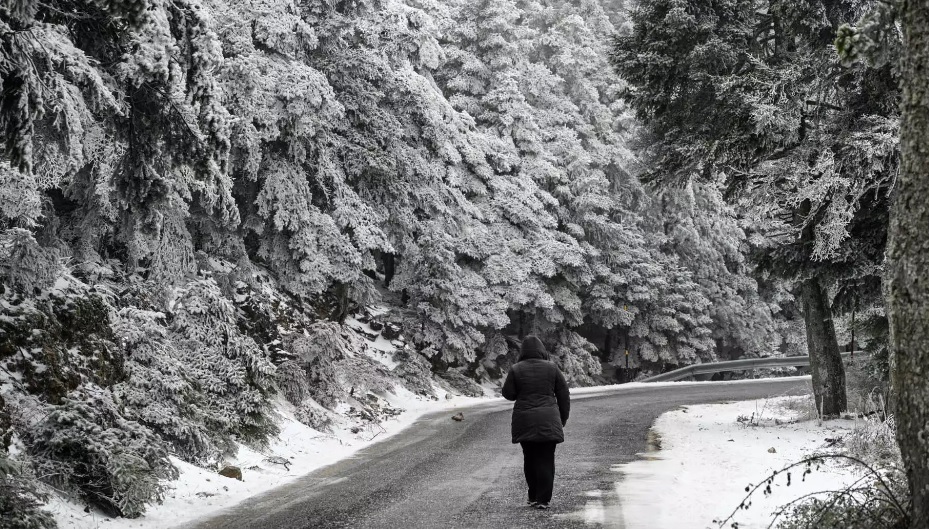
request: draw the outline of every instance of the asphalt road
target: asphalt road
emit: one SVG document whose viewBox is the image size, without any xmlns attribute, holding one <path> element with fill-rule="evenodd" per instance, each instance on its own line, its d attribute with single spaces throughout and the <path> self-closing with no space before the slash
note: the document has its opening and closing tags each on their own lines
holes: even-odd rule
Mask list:
<svg viewBox="0 0 929 530">
<path fill-rule="evenodd" d="M 739 382 L 687 384 L 650 387 L 617 387 L 604 393 L 573 396 L 571 416 L 566 428 L 566 442 L 557 446 L 555 492 L 551 510 L 545 512 L 526 507 L 520 446 L 511 444 L 509 431 L 511 404 L 497 402 L 463 409 L 464 422 L 451 421 L 451 412 L 427 414 L 405 431 L 363 450 L 351 458 L 318 470 L 290 484 L 251 499 L 218 516 L 193 523 L 200 528 L 548 528 L 624 527 L 613 484 L 621 479 L 621 472 L 613 467 L 633 460 L 646 449 L 647 431 L 660 414 L 682 405 L 750 399 L 805 392 L 808 381 L 770 379 Z M 585 521 L 584 507 L 592 498 L 603 504 L 603 522 Z"/>
</svg>

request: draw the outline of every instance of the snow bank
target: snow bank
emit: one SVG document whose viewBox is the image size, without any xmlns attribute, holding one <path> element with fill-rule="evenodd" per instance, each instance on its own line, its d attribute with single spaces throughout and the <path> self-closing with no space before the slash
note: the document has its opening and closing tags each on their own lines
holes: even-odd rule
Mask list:
<svg viewBox="0 0 929 530">
<path fill-rule="evenodd" d="M 281 417 L 281 433 L 264 452 L 242 446 L 230 464 L 242 468 L 243 482 L 222 476 L 215 471 L 204 469 L 172 457 L 173 462 L 181 474 L 163 504 L 151 506 L 144 516 L 136 519 L 110 518 L 94 510 L 85 511 L 84 504 L 55 495 L 46 506 L 55 516 L 59 526 L 73 528 L 158 528 L 185 527 L 190 521 L 208 516 L 235 505 L 244 500 L 290 482 L 314 470 L 339 461 L 370 445 L 403 430 L 425 413 L 443 410 L 450 411 L 490 399 L 457 396 L 437 401 L 418 396 L 398 386 L 394 394 L 383 396 L 393 408 L 402 408 L 405 412 L 376 426 L 353 433 L 349 424 L 337 428 L 331 433 L 321 433 L 299 422 L 294 416 L 293 406 L 283 401 L 277 403 L 277 410 Z"/>
<path fill-rule="evenodd" d="M 851 420 L 797 421 L 804 412 L 784 407 L 797 397 L 785 397 L 734 403 L 690 406 L 663 414 L 656 422 L 653 429 L 660 439 L 660 449 L 645 454 L 643 459 L 614 468 L 624 476 L 615 486 L 619 501 L 622 520 L 628 528 L 716 528 L 740 505 L 747 494 L 746 487 L 757 485 L 772 473 L 828 447 L 833 440 L 850 431 L 855 423 Z M 803 478 L 803 467 L 792 469 L 790 487 L 786 486 L 787 475 L 777 477 L 768 496 L 760 488 L 752 497 L 748 509 L 738 511 L 725 527 L 737 522 L 739 528 L 768 528 L 778 508 L 803 495 L 819 491 L 839 489 L 860 477 L 856 469 L 833 465 L 824 466 Z M 595 510 L 591 510 L 590 516 L 599 515 Z"/>
</svg>

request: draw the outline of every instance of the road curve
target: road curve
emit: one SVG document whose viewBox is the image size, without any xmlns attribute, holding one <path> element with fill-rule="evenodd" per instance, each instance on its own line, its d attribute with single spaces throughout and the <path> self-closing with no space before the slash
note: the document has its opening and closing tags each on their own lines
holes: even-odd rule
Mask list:
<svg viewBox="0 0 929 530">
<path fill-rule="evenodd" d="M 511 404 L 499 401 L 463 409 L 464 422 L 451 421 L 451 411 L 424 415 L 409 428 L 342 461 L 316 471 L 292 483 L 247 500 L 218 516 L 194 522 L 189 526 L 210 528 L 555 528 L 624 527 L 613 484 L 622 478 L 613 466 L 629 462 L 646 449 L 646 432 L 660 414 L 682 405 L 751 399 L 807 392 L 809 381 L 790 378 L 718 383 L 680 383 L 668 386 L 618 386 L 603 393 L 572 395 L 572 413 L 566 429 L 566 442 L 557 446 L 554 509 L 544 513 L 524 506 L 525 493 L 520 446 L 510 444 L 509 423 Z M 584 518 L 584 506 L 592 499 L 597 499 L 599 520 Z"/>
</svg>

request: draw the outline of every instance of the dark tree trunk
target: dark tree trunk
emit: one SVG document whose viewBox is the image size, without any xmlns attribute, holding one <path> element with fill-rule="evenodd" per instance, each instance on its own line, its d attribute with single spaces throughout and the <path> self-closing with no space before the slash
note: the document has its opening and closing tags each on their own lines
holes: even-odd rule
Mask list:
<svg viewBox="0 0 929 530">
<path fill-rule="evenodd" d="M 395 272 L 396 259 L 396 255 L 392 253 L 383 253 L 384 271 L 384 286 L 389 287 L 391 281 L 394 276 Z"/>
<path fill-rule="evenodd" d="M 350 300 L 348 294 L 348 285 L 343 283 L 338 283 L 333 290 L 333 294 L 335 299 L 335 306 L 329 319 L 343 324 L 350 312 Z"/>
<path fill-rule="evenodd" d="M 908 477 L 912 503 L 910 524 L 915 528 L 929 528 L 929 239 L 926 235 L 929 231 L 929 0 L 905 0 L 900 8 L 904 39 L 901 72 L 902 98 L 902 117 L 900 143 L 902 160 L 891 215 L 887 261 L 886 299 L 891 339 L 891 380 L 898 441 Z"/>
<path fill-rule="evenodd" d="M 602 357 L 609 361 L 610 361 L 612 357 L 613 343 L 613 331 L 610 327 L 610 329 L 606 329 L 604 340 L 604 354 Z"/>
<path fill-rule="evenodd" d="M 852 310 L 851 321 L 850 357 L 854 357 L 856 347 L 855 340 L 855 325 L 856 315 L 858 307 L 858 300 L 856 295 L 853 308 Z"/>
<path fill-rule="evenodd" d="M 831 311 L 827 295 L 817 279 L 813 279 L 805 281 L 800 289 L 805 319 L 814 397 L 818 410 L 825 416 L 836 416 L 847 409 L 845 372 L 838 344 Z"/>
</svg>

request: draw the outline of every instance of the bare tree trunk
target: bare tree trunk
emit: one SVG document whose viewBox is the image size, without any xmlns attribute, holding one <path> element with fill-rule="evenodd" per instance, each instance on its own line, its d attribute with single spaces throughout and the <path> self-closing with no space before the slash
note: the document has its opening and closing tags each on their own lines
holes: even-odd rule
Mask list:
<svg viewBox="0 0 929 530">
<path fill-rule="evenodd" d="M 902 3 L 901 15 L 904 37 L 904 47 L 901 68 L 902 99 L 902 119 L 900 139 L 902 161 L 891 214 L 887 263 L 886 299 L 891 338 L 891 380 L 898 441 L 907 473 L 912 499 L 910 524 L 915 528 L 929 528 L 929 239 L 926 235 L 929 230 L 929 0 L 906 0 Z"/>
<path fill-rule="evenodd" d="M 815 400 L 818 410 L 825 416 L 836 416 L 847 409 L 845 372 L 838 344 L 831 311 L 826 293 L 817 279 L 805 281 L 801 287 L 801 294 L 807 333 L 807 342 L 810 359 L 810 367 Z"/>
<path fill-rule="evenodd" d="M 613 328 L 607 328 L 604 339 L 604 353 L 602 357 L 608 361 L 612 361 L 613 339 Z"/>
<path fill-rule="evenodd" d="M 395 274 L 396 259 L 396 255 L 392 253 L 383 253 L 384 271 L 384 286 L 389 287 L 391 281 Z"/>
</svg>

